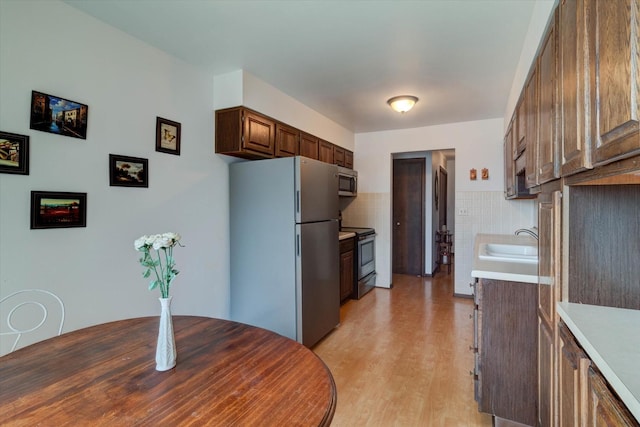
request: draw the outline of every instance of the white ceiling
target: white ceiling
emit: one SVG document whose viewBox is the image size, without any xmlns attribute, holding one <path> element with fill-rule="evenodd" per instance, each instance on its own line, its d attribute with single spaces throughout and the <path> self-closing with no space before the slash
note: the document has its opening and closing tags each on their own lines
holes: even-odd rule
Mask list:
<svg viewBox="0 0 640 427">
<path fill-rule="evenodd" d="M 536 0 L 379 0 L 251 1 L 245 0 L 64 0 L 70 5 L 91 15 L 189 63 L 202 67 L 215 75 L 243 69 L 355 133 L 503 117 L 510 89 Z M 391 110 L 385 102 L 389 97 L 409 93 L 420 98 L 413 110 L 402 115 Z"/>
</svg>

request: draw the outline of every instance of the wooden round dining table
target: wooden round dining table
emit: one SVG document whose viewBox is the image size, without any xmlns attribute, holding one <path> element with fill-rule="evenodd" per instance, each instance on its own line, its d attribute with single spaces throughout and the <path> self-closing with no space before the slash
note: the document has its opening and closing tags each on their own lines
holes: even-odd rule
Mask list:
<svg viewBox="0 0 640 427">
<path fill-rule="evenodd" d="M 311 350 L 292 340 L 266 330 L 235 322 L 211 318 L 188 316 L 173 316 L 177 353 L 177 365 L 171 371 L 155 371 L 155 350 L 158 328 L 158 317 L 135 318 L 93 326 L 43 341 L 0 357 L 0 426 L 329 426 L 336 408 L 336 388 L 332 375 L 326 366 Z"/>
</svg>

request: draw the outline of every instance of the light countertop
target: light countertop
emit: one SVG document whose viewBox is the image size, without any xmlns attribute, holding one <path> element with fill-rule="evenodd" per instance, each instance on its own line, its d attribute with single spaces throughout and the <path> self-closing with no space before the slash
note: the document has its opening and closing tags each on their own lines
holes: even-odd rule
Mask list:
<svg viewBox="0 0 640 427">
<path fill-rule="evenodd" d="M 339 240 L 342 240 L 350 238 L 355 237 L 356 234 L 353 232 L 346 232 L 340 231 L 339 234 Z"/>
<path fill-rule="evenodd" d="M 636 419 L 640 422 L 640 371 L 638 367 L 640 360 L 640 310 L 634 310 L 565 302 L 561 302 L 556 305 L 558 313 L 590 358 Z"/>
<path fill-rule="evenodd" d="M 475 278 L 481 278 L 510 281 L 529 283 L 538 283 L 538 264 L 531 264 L 497 261 L 485 260 L 478 258 L 479 246 L 483 243 L 512 244 L 521 244 L 537 246 L 538 242 L 533 237 L 522 235 L 488 234 L 477 234 L 475 239 L 474 250 L 474 255 L 471 276 Z"/>
</svg>

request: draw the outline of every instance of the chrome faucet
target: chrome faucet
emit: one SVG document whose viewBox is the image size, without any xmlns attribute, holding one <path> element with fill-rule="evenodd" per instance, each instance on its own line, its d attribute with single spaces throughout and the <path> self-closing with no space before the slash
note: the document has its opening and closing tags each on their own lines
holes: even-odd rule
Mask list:
<svg viewBox="0 0 640 427">
<path fill-rule="evenodd" d="M 538 234 L 535 232 L 537 231 L 537 227 L 532 228 L 536 231 L 535 231 L 528 229 L 525 228 L 519 229 L 515 231 L 515 235 L 520 235 L 518 234 L 524 233 L 528 234 L 533 237 L 537 240 L 539 239 Z"/>
</svg>

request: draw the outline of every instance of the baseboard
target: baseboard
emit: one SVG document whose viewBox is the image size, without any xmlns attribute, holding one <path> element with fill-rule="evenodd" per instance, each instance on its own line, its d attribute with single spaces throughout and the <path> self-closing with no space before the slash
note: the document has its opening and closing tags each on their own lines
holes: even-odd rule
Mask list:
<svg viewBox="0 0 640 427">
<path fill-rule="evenodd" d="M 455 297 L 464 298 L 473 299 L 474 296 L 473 295 L 463 294 L 454 293 L 453 296 Z"/>
</svg>

